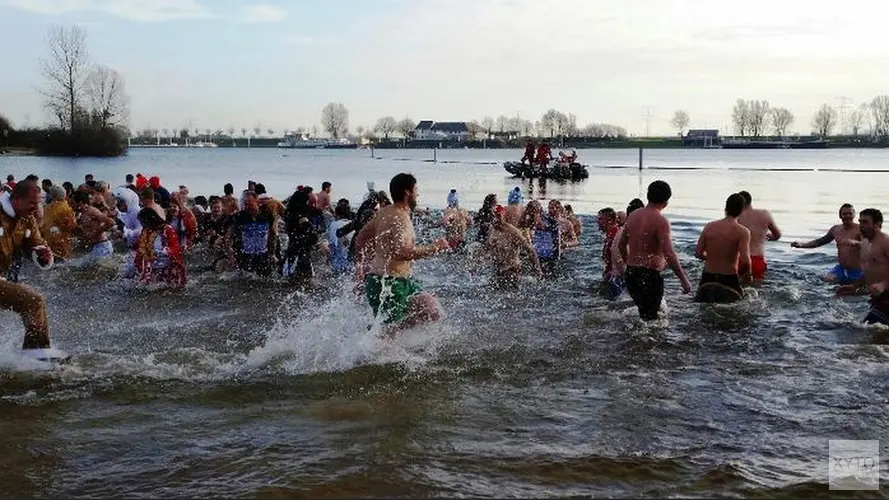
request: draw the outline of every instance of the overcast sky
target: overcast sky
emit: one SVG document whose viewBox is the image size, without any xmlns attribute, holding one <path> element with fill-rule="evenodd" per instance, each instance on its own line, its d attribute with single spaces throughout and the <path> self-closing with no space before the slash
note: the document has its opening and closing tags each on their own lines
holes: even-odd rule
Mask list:
<svg viewBox="0 0 889 500">
<path fill-rule="evenodd" d="M 503 114 L 537 120 L 549 107 L 577 115 L 578 123 L 605 122 L 624 126 L 632 133 L 646 133 L 646 107 L 651 109 L 651 134 L 673 133 L 668 121 L 675 109 L 687 109 L 694 127 L 728 128 L 732 105 L 737 98 L 765 99 L 796 114 L 793 130 L 808 133 L 814 110 L 825 102 L 838 107 L 841 97 L 848 97 L 853 107 L 889 90 L 889 45 L 886 33 L 889 2 L 857 0 L 823 4 L 793 0 L 476 0 L 295 0 L 291 1 L 173 0 L 0 0 L 0 54 L 0 111 L 17 125 L 43 123 L 47 118 L 35 88 L 40 84 L 39 59 L 46 51 L 45 37 L 49 26 L 77 24 L 86 30 L 92 58 L 123 73 L 131 100 L 131 127 L 144 127 L 254 128 L 287 129 L 319 123 L 321 108 L 329 101 L 343 102 L 350 111 L 350 126 L 371 125 L 382 115 L 444 121 L 479 119 Z"/>
</svg>

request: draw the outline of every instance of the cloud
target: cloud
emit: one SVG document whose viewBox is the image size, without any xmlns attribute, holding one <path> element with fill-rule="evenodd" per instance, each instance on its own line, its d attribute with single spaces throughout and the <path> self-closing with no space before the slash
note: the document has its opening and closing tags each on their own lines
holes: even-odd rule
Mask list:
<svg viewBox="0 0 889 500">
<path fill-rule="evenodd" d="M 242 16 L 240 20 L 245 23 L 274 23 L 283 21 L 287 16 L 287 10 L 276 6 L 264 4 L 257 4 L 248 6 L 244 8 Z"/>
<path fill-rule="evenodd" d="M 42 15 L 65 15 L 80 12 L 98 12 L 133 21 L 144 22 L 158 22 L 175 20 L 208 18 L 215 17 L 208 9 L 196 0 L 0 0 L 0 6 L 11 7 Z"/>
<path fill-rule="evenodd" d="M 293 45 L 306 46 L 315 45 L 317 41 L 315 38 L 309 36 L 297 34 L 288 34 L 281 37 L 282 42 L 286 44 Z"/>
</svg>

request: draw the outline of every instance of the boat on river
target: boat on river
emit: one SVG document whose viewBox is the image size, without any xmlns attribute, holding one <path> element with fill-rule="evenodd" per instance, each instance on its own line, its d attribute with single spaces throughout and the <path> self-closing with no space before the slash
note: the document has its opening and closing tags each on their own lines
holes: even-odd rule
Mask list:
<svg viewBox="0 0 889 500">
<path fill-rule="evenodd" d="M 550 166 L 542 166 L 536 163 L 527 163 L 514 161 L 510 161 L 503 164 L 504 169 L 515 177 L 528 178 L 536 178 L 577 181 L 585 179 L 589 177 L 588 166 L 577 162 L 557 162 Z"/>
</svg>

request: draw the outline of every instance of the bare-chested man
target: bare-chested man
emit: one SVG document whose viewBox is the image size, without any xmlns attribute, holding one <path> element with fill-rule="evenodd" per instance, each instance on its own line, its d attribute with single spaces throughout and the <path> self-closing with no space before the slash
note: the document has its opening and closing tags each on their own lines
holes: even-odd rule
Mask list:
<svg viewBox="0 0 889 500">
<path fill-rule="evenodd" d="M 520 251 L 524 251 L 531 264 L 533 272 L 538 278 L 542 277 L 542 271 L 536 252 L 530 242 L 518 228 L 506 222 L 506 209 L 499 205 L 495 207 L 491 233 L 485 244 L 486 250 L 494 265 L 496 278 L 494 283 L 497 288 L 508 289 L 513 289 L 517 287 L 522 273 L 522 268 L 519 258 Z"/>
<path fill-rule="evenodd" d="M 750 242 L 751 270 L 753 279 L 758 281 L 763 280 L 767 270 L 767 264 L 765 258 L 765 241 L 778 241 L 782 234 L 769 211 L 764 209 L 756 209 L 752 207 L 752 198 L 749 192 L 742 190 L 739 194 L 745 199 L 745 208 L 738 220 L 739 223 L 749 229 L 751 237 Z"/>
<path fill-rule="evenodd" d="M 107 231 L 115 227 L 115 221 L 90 204 L 90 195 L 84 191 L 76 191 L 72 198 L 72 207 L 77 215 L 78 232 L 90 245 L 89 255 L 91 259 L 99 259 L 111 256 L 114 252 L 113 246 L 108 237 Z"/>
<path fill-rule="evenodd" d="M 636 210 L 628 216 L 619 243 L 620 255 L 627 264 L 625 279 L 627 290 L 637 307 L 641 318 L 646 321 L 657 319 L 664 293 L 664 281 L 661 273 L 668 264 L 680 281 L 684 293 L 691 292 L 691 286 L 673 248 L 670 223 L 662 214 L 662 210 L 667 206 L 672 194 L 671 188 L 665 181 L 653 181 L 648 187 L 647 194 L 648 203 L 644 208 Z"/>
<path fill-rule="evenodd" d="M 373 259 L 369 267 L 369 272 L 364 279 L 366 296 L 376 316 L 383 316 L 390 335 L 402 328 L 409 328 L 421 323 L 437 321 L 440 317 L 440 307 L 436 298 L 427 292 L 423 292 L 419 283 L 411 277 L 412 261 L 434 255 L 449 248 L 447 240 L 443 238 L 430 245 L 415 246 L 415 234 L 410 212 L 416 207 L 419 195 L 415 176 L 405 173 L 395 175 L 390 182 L 390 193 L 393 204 L 380 209 L 374 218 L 359 233 L 356 245 L 356 258 L 360 260 L 365 253 L 365 246 L 373 247 Z"/>
<path fill-rule="evenodd" d="M 861 260 L 861 235 L 858 224 L 854 223 L 855 215 L 854 207 L 847 203 L 841 206 L 839 212 L 841 223 L 830 228 L 825 235 L 820 238 L 807 242 L 794 242 L 790 244 L 794 248 L 817 248 L 836 240 L 839 263 L 824 276 L 824 280 L 831 283 L 847 284 L 858 280 L 862 277 Z"/>
<path fill-rule="evenodd" d="M 514 226 L 518 227 L 524 212 L 523 201 L 523 197 L 520 186 L 515 186 L 508 194 L 507 200 L 508 204 L 506 208 L 505 218 L 505 222 Z"/>
<path fill-rule="evenodd" d="M 704 228 L 699 238 L 695 253 L 697 258 L 705 261 L 704 268 L 695 298 L 695 302 L 720 303 L 734 302 L 743 298 L 744 294 L 741 284 L 751 280 L 750 241 L 750 231 L 737 221 L 745 206 L 745 199 L 738 193 L 729 196 L 725 205 L 725 218 L 708 223 Z"/>
<path fill-rule="evenodd" d="M 228 183 L 223 186 L 224 195 L 221 199 L 223 207 L 223 213 L 229 216 L 233 216 L 240 211 L 240 207 L 238 199 L 233 196 L 234 189 L 232 184 Z"/>
<path fill-rule="evenodd" d="M 468 213 L 459 207 L 459 198 L 456 190 L 452 189 L 448 195 L 447 200 L 447 207 L 442 213 L 442 218 L 441 223 L 445 230 L 446 238 L 450 245 L 451 249 L 457 249 L 462 247 L 465 242 L 465 236 L 470 220 Z"/>
<path fill-rule="evenodd" d="M 877 323 L 889 325 L 889 237 L 881 231 L 883 219 L 882 213 L 878 209 L 869 208 L 862 211 L 859 215 L 859 227 L 861 236 L 870 243 L 864 246 L 862 254 L 863 276 L 851 284 L 838 287 L 837 294 L 851 294 L 865 287 L 870 297 L 871 308 L 864 321 L 868 323 Z"/>
</svg>

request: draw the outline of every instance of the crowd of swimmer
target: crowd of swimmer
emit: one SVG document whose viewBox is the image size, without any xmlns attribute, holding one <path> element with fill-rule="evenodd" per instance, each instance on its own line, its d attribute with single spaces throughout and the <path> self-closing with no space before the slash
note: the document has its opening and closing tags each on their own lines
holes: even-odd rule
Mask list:
<svg viewBox="0 0 889 500">
<path fill-rule="evenodd" d="M 332 184 L 324 181 L 319 192 L 301 185 L 283 202 L 270 197 L 263 184 L 251 182 L 237 197 L 232 184 L 223 185 L 223 195 L 191 197 L 186 185 L 171 192 L 156 175 L 149 178 L 141 174 L 127 175 L 124 184 L 114 188 L 88 174 L 80 186 L 29 176 L 20 184 L 10 175 L 0 198 L 0 275 L 0 307 L 21 313 L 26 330 L 25 348 L 50 347 L 44 299 L 33 289 L 17 283 L 24 256 L 29 250 L 36 265 L 47 269 L 54 261 L 70 259 L 76 246 L 81 246 L 89 264 L 115 255 L 115 241 L 126 256 L 123 274 L 142 283 L 161 283 L 179 289 L 188 281 L 184 255 L 201 245 L 212 255 L 212 271 L 239 271 L 265 277 L 273 275 L 309 280 L 315 276 L 314 261 L 322 255 L 334 275 L 352 275 L 377 317 L 382 317 L 390 332 L 440 318 L 440 305 L 411 275 L 412 261 L 445 252 L 463 252 L 492 264 L 495 287 L 515 289 L 525 274 L 541 277 L 555 273 L 564 252 L 578 246 L 583 225 L 570 206 L 551 199 L 545 209 L 538 199 L 525 204 L 520 186 L 507 193 L 507 206 L 499 205 L 496 193 L 487 195 L 480 209 L 473 215 L 461 207 L 457 190 L 449 192 L 441 217 L 433 225 L 443 228 L 444 236 L 430 245 L 414 245 L 416 216 L 429 214 L 417 207 L 419 188 L 412 174 L 397 174 L 390 182 L 388 195 L 368 182 L 368 192 L 356 211 L 345 197 L 332 204 Z M 662 213 L 673 194 L 665 181 L 655 181 L 648 186 L 647 203 L 634 198 L 623 212 L 606 207 L 598 212 L 597 226 L 604 235 L 602 293 L 614 300 L 627 291 L 643 320 L 655 320 L 663 313 L 664 269 L 669 266 L 680 281 L 684 294 L 693 290 L 673 248 L 669 222 Z M 695 300 L 699 302 L 734 302 L 744 297 L 743 284 L 766 279 L 765 241 L 778 241 L 782 234 L 769 211 L 752 208 L 752 196 L 744 191 L 727 197 L 724 218 L 705 225 L 694 254 L 705 263 Z M 863 210 L 856 225 L 854 207 L 845 204 L 840 211 L 841 224 L 831 228 L 823 238 L 791 246 L 810 249 L 836 240 L 840 262 L 824 279 L 842 284 L 839 293 L 868 292 L 872 298 L 867 322 L 889 323 L 889 244 L 881 232 L 882 214 L 876 209 Z M 472 226 L 474 241 L 466 241 Z"/>
</svg>

